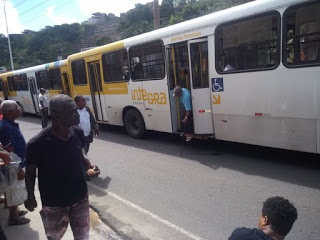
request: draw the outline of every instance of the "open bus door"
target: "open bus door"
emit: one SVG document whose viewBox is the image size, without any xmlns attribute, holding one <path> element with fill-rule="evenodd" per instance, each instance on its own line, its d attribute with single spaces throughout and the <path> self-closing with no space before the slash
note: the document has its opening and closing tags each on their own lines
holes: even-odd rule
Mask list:
<svg viewBox="0 0 320 240">
<path fill-rule="evenodd" d="M 64 93 L 65 94 L 71 97 L 71 94 L 69 84 L 68 77 L 67 73 L 62 73 L 61 75 L 63 87 Z"/>
<path fill-rule="evenodd" d="M 37 91 L 37 89 L 36 82 L 34 77 L 28 77 L 29 86 L 29 90 L 31 95 L 31 98 L 34 108 L 36 114 L 40 114 L 39 105 L 38 95 L 39 95 Z"/>
<path fill-rule="evenodd" d="M 211 109 L 211 96 L 209 84 L 209 79 L 208 48 L 208 44 L 207 39 L 201 39 L 199 40 L 194 40 L 188 41 L 189 59 L 189 63 L 191 86 L 192 105 L 194 124 L 194 134 L 213 134 L 213 125 Z"/>
<path fill-rule="evenodd" d="M 8 100 L 8 94 L 9 90 L 8 92 L 8 87 L 4 81 L 0 78 L 0 92 L 2 92 L 3 96 L 1 96 L 0 97 L 3 97 L 4 100 Z"/>
<path fill-rule="evenodd" d="M 103 91 L 101 79 L 100 63 L 99 61 L 95 61 L 93 62 L 89 62 L 87 66 L 88 68 L 90 88 L 92 103 L 95 115 L 97 120 L 108 121 L 107 113 L 106 109 L 106 105 L 104 101 Z"/>
<path fill-rule="evenodd" d="M 170 105 L 171 110 L 172 128 L 172 132 L 182 131 L 182 118 L 183 120 L 185 110 L 183 106 L 180 102 L 178 98 L 172 96 L 173 94 L 173 89 L 178 85 L 184 88 L 190 89 L 189 67 L 188 54 L 188 47 L 187 42 L 179 43 L 167 46 L 166 48 L 168 59 L 168 63 L 167 61 L 168 67 L 168 81 Z"/>
</svg>

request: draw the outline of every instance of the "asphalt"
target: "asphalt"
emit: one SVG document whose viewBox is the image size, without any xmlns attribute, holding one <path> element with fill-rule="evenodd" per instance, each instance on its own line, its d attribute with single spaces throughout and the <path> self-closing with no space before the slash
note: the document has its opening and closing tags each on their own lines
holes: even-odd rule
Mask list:
<svg viewBox="0 0 320 240">
<path fill-rule="evenodd" d="M 40 195 L 38 190 L 38 186 L 35 186 L 35 195 L 38 203 L 38 207 L 32 212 L 29 212 L 24 216 L 32 221 L 30 223 L 23 225 L 8 225 L 8 218 L 9 212 L 8 208 L 5 208 L 3 203 L 0 206 L 0 213 L 1 225 L 3 229 L 7 236 L 7 240 L 46 240 L 45 232 L 43 226 L 41 218 L 39 213 L 41 208 L 41 204 Z M 105 224 L 99 219 L 99 215 L 92 209 L 90 207 L 90 229 L 89 240 L 121 240 L 113 230 L 109 226 Z M 62 240 L 73 240 L 73 235 L 70 226 L 69 226 Z M 19 209 L 22 210 L 26 210 L 24 206 L 20 204 Z M 90 195 L 89 200 L 90 202 Z"/>
</svg>

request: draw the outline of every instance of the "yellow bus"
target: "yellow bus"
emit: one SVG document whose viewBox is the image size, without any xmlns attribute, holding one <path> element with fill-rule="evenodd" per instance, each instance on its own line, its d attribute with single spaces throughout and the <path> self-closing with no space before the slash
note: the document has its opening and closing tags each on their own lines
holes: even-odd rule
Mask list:
<svg viewBox="0 0 320 240">
<path fill-rule="evenodd" d="M 40 88 L 46 89 L 48 98 L 49 99 L 54 95 L 60 93 L 65 93 L 70 95 L 68 80 L 67 65 L 67 61 L 65 60 L 50 63 L 32 67 L 5 73 L 0 74 L 1 89 L 1 96 L 5 99 L 13 100 L 17 102 L 25 113 L 40 114 L 39 105 L 39 92 Z"/>
<path fill-rule="evenodd" d="M 195 134 L 210 136 L 216 139 L 320 154 L 320 2 L 313 0 L 258 0 L 201 17 L 69 56 L 59 68 L 62 84 L 57 90 L 47 86 L 48 91 L 55 94 L 63 91 L 71 96 L 83 95 L 100 123 L 124 126 L 130 136 L 137 138 L 143 137 L 145 129 L 173 133 L 180 128 L 183 109 L 176 98 L 172 96 L 174 87 L 178 85 L 191 91 L 192 107 Z M 4 83 L 8 82 L 9 91 L 8 98 L 20 99 L 14 86 L 15 80 L 11 72 L 0 76 Z M 41 86 L 40 76 L 36 89 Z M 38 80 L 33 69 L 34 79 Z"/>
<path fill-rule="evenodd" d="M 173 88 L 177 84 L 191 90 L 195 135 L 211 135 L 217 139 L 307 152 L 320 153 L 320 2 L 300 0 L 263 0 L 248 3 L 168 27 L 160 29 L 84 52 L 68 56 L 68 65 L 72 95 L 80 94 L 85 96 L 89 106 L 93 109 L 98 120 L 110 124 L 124 126 L 130 135 L 137 138 L 141 137 L 146 129 L 172 133 L 178 130 L 183 110 L 172 95 Z"/>
</svg>

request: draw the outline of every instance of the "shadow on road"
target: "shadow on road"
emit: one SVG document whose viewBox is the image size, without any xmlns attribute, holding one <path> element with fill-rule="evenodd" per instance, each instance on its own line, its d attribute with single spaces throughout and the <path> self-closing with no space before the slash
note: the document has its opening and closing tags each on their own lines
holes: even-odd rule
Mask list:
<svg viewBox="0 0 320 240">
<path fill-rule="evenodd" d="M 106 190 L 107 188 L 108 190 L 108 187 L 112 179 L 108 176 L 103 179 L 100 177 L 95 178 L 90 181 L 91 183 L 100 187 Z M 100 191 L 97 189 L 95 189 L 94 194 L 98 196 L 105 196 L 106 194 L 106 192 L 104 191 Z"/>
<path fill-rule="evenodd" d="M 184 146 L 181 153 L 182 142 L 179 135 L 149 131 L 144 139 L 134 139 L 128 136 L 123 127 L 104 125 L 100 125 L 100 132 L 99 139 L 123 145 L 142 149 L 168 155 L 175 157 L 181 157 L 186 160 L 192 161 L 196 161 L 215 170 L 221 168 L 231 169 L 237 171 L 250 175 L 255 175 L 313 188 L 320 189 L 320 155 L 270 148 L 244 144 L 213 140 L 200 140 L 194 139 L 189 142 L 184 142 Z M 19 118 L 19 121 L 40 124 L 39 117 L 30 115 L 27 117 Z M 101 181 L 98 185 L 107 188 L 111 179 L 106 179 L 94 180 Z"/>
<path fill-rule="evenodd" d="M 215 170 L 219 168 L 225 168 L 239 171 L 248 175 L 255 175 L 313 188 L 320 189 L 320 155 L 293 151 L 229 142 L 214 140 L 200 140 L 194 139 L 189 142 L 184 142 L 184 146 L 181 154 L 182 141 L 179 135 L 149 131 L 144 139 L 134 139 L 128 136 L 123 127 L 102 125 L 99 139 L 112 142 L 119 144 L 151 151 L 183 158 L 187 160 L 196 161 Z"/>
</svg>

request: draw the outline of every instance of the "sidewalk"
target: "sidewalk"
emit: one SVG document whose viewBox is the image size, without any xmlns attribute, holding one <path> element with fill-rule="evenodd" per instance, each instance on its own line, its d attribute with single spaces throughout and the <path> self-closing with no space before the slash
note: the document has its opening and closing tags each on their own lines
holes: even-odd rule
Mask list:
<svg viewBox="0 0 320 240">
<path fill-rule="evenodd" d="M 7 224 L 9 212 L 8 208 L 4 208 L 4 204 L 0 204 L 0 213 L 1 225 L 3 229 L 7 236 L 8 240 L 44 240 L 48 238 L 46 238 L 42 222 L 39 212 L 41 208 L 41 204 L 40 195 L 38 190 L 38 186 L 35 186 L 35 195 L 37 200 L 38 206 L 33 212 L 29 212 L 25 217 L 29 218 L 31 221 L 29 224 L 13 226 Z M 98 214 L 90 208 L 90 221 L 91 225 L 90 230 L 90 240 L 121 240 L 119 237 L 118 238 L 112 229 L 111 229 L 100 220 Z M 73 240 L 73 235 L 71 229 L 70 224 L 62 240 Z M 26 210 L 23 205 L 19 205 L 19 210 Z"/>
</svg>

